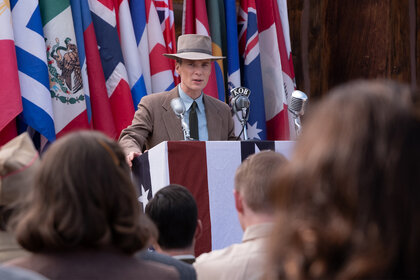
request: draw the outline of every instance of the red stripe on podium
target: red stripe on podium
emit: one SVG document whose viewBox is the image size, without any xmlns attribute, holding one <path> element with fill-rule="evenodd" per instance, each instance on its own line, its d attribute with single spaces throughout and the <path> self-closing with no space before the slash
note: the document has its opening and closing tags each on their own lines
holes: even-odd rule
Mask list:
<svg viewBox="0 0 420 280">
<path fill-rule="evenodd" d="M 209 201 L 208 186 L 206 147 L 205 142 L 174 142 L 168 141 L 168 154 L 169 180 L 171 184 L 179 184 L 184 186 L 189 189 L 197 202 L 198 210 L 198 216 L 201 220 L 203 224 L 203 232 L 200 238 L 196 241 L 195 250 L 196 256 L 198 256 L 202 253 L 211 251 L 211 227 Z"/>
</svg>

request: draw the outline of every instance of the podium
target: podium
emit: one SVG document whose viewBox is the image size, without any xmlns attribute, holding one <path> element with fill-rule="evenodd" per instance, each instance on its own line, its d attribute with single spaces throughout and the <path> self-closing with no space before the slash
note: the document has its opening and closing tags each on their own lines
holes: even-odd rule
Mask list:
<svg viewBox="0 0 420 280">
<path fill-rule="evenodd" d="M 241 242 L 243 232 L 238 220 L 234 204 L 233 190 L 234 186 L 234 174 L 240 163 L 250 155 L 263 150 L 272 150 L 282 154 L 289 159 L 295 142 L 292 141 L 164 141 L 133 160 L 132 174 L 133 180 L 139 191 L 139 200 L 145 209 L 146 204 L 158 190 L 170 184 L 180 184 L 189 189 L 197 202 L 199 219 L 203 222 L 203 233 L 196 243 L 195 250 L 197 256 L 204 252 L 223 248 L 232 244 Z"/>
</svg>

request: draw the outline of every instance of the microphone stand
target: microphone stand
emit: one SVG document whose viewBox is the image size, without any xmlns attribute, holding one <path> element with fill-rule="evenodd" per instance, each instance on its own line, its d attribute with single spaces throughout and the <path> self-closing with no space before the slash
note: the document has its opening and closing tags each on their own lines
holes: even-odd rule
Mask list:
<svg viewBox="0 0 420 280">
<path fill-rule="evenodd" d="M 184 114 L 179 114 L 179 116 L 181 120 L 182 128 L 184 137 L 184 141 L 185 140 L 191 141 L 192 140 L 190 136 L 190 133 L 189 128 L 184 119 Z"/>
<path fill-rule="evenodd" d="M 247 127 L 247 122 L 249 114 L 247 112 L 247 108 L 243 108 L 241 109 L 242 113 L 242 117 L 241 122 L 244 138 L 244 140 L 248 140 Z"/>
<path fill-rule="evenodd" d="M 300 116 L 296 115 L 298 116 L 295 115 L 295 119 L 294 120 L 296 135 L 299 136 L 301 134 L 301 130 L 302 126 L 301 125 Z"/>
<path fill-rule="evenodd" d="M 244 140 L 249 140 L 247 132 L 247 122 L 249 117 L 249 113 L 248 108 L 245 107 L 241 108 L 242 116 L 240 117 L 236 108 L 237 107 L 233 107 L 234 109 L 235 114 L 237 118 L 240 122 L 242 127 L 241 132 L 238 137 L 238 140 L 240 136 L 243 132 L 244 138 Z"/>
</svg>

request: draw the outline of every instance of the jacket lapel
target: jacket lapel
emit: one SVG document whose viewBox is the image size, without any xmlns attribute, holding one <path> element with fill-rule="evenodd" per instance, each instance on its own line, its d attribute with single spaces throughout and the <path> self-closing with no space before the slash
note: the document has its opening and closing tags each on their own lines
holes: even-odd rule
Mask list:
<svg viewBox="0 0 420 280">
<path fill-rule="evenodd" d="M 176 116 L 171 107 L 170 103 L 172 99 L 179 97 L 178 88 L 179 87 L 175 87 L 175 88 L 168 92 L 167 96 L 162 105 L 163 108 L 162 113 L 163 111 L 163 116 L 162 116 L 165 127 L 169 136 L 169 140 L 177 140 L 184 139 L 181 123 L 180 119 Z"/>
<path fill-rule="evenodd" d="M 205 105 L 207 124 L 208 134 L 209 140 L 218 140 L 222 139 L 222 119 L 219 113 L 219 111 L 212 100 L 204 94 L 203 97 L 204 105 Z"/>
</svg>

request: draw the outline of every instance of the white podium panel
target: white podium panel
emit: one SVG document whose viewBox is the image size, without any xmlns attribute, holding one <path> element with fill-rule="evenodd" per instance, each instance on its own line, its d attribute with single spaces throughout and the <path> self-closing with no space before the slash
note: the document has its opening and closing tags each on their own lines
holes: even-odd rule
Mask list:
<svg viewBox="0 0 420 280">
<path fill-rule="evenodd" d="M 234 205 L 233 191 L 234 185 L 234 175 L 237 168 L 244 159 L 250 155 L 268 149 L 281 153 L 289 159 L 295 142 L 291 141 L 167 141 L 156 146 L 133 161 L 133 179 L 139 190 L 139 201 L 143 203 L 143 208 L 157 191 L 169 184 L 179 184 L 188 188 L 196 200 L 198 208 L 198 215 L 203 224 L 203 233 L 196 245 L 196 255 L 216 249 L 220 249 L 235 243 L 241 242 L 242 232 Z"/>
</svg>

